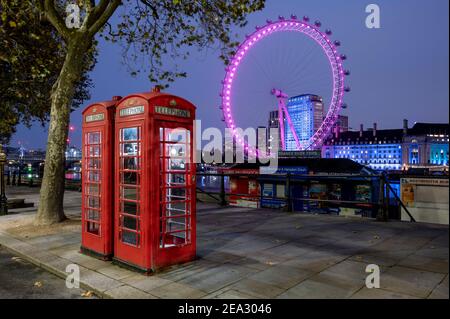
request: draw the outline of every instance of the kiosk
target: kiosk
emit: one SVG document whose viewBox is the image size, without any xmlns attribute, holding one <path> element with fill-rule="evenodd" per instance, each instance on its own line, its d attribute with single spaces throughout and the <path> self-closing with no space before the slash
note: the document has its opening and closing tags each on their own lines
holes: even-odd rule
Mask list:
<svg viewBox="0 0 450 319">
<path fill-rule="evenodd" d="M 193 162 L 193 127 L 195 116 L 195 106 L 182 98 L 160 92 L 156 89 L 151 92 L 130 95 L 118 102 L 115 124 L 115 185 L 114 262 L 148 273 L 165 266 L 189 261 L 195 259 L 196 249 L 196 235 L 195 178 L 196 168 Z"/>
<path fill-rule="evenodd" d="M 82 139 L 82 237 L 81 252 L 106 260 L 111 258 L 113 253 L 113 177 L 113 156 L 114 120 L 115 108 L 117 103 L 122 97 L 113 97 L 112 101 L 101 102 L 90 105 L 83 112 Z"/>
</svg>

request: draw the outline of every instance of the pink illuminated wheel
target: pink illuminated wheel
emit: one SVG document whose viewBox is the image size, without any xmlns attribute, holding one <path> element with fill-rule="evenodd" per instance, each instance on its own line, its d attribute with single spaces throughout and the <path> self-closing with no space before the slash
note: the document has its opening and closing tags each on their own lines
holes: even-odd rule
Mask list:
<svg viewBox="0 0 450 319">
<path fill-rule="evenodd" d="M 328 59 L 331 72 L 331 80 L 332 86 L 330 89 L 331 93 L 326 115 L 321 125 L 310 139 L 302 142 L 298 139 L 287 112 L 285 102 L 287 95 L 283 92 L 283 88 L 273 87 L 271 93 L 278 99 L 279 111 L 285 113 L 286 123 L 293 134 L 298 150 L 310 150 L 320 148 L 325 138 L 327 138 L 336 122 L 339 114 L 344 105 L 343 100 L 344 93 L 350 91 L 350 88 L 344 86 L 344 81 L 345 75 L 349 75 L 349 71 L 343 69 L 343 60 L 347 60 L 345 55 L 340 55 L 338 51 L 339 41 L 334 41 L 330 40 L 331 30 L 320 31 L 321 24 L 318 20 L 314 24 L 309 23 L 309 18 L 304 17 L 302 21 L 298 20 L 295 16 L 291 16 L 291 19 L 286 19 L 281 16 L 277 22 L 267 21 L 266 25 L 262 27 L 257 27 L 255 32 L 248 36 L 244 42 L 238 47 L 237 51 L 226 70 L 226 74 L 223 83 L 221 95 L 222 100 L 221 107 L 226 125 L 231 129 L 238 144 L 242 145 L 249 155 L 255 155 L 259 152 L 253 147 L 246 144 L 244 137 L 239 134 L 233 113 L 234 104 L 232 98 L 233 91 L 237 89 L 234 86 L 238 70 L 255 44 L 263 39 L 267 38 L 276 33 L 287 32 L 297 32 L 315 41 L 319 46 Z M 280 127 L 284 126 L 282 115 L 280 118 Z M 260 157 L 264 154 L 258 154 Z"/>
</svg>

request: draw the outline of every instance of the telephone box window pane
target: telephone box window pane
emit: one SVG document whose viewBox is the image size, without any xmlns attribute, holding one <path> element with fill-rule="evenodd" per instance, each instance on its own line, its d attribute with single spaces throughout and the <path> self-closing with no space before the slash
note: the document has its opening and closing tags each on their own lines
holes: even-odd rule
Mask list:
<svg viewBox="0 0 450 319">
<path fill-rule="evenodd" d="M 89 146 L 89 156 L 92 157 L 99 157 L 100 155 L 100 146 L 98 145 L 92 145 L 94 146 Z"/>
<path fill-rule="evenodd" d="M 167 201 L 174 200 L 182 200 L 186 199 L 186 189 L 184 188 L 174 188 L 170 189 L 167 189 Z"/>
<path fill-rule="evenodd" d="M 122 233 L 122 242 L 136 246 L 138 245 L 138 234 L 134 232 L 123 230 Z"/>
<path fill-rule="evenodd" d="M 126 170 L 139 170 L 140 168 L 139 158 L 137 157 L 126 157 L 121 159 L 121 169 Z"/>
<path fill-rule="evenodd" d="M 136 172 L 125 172 L 125 171 L 121 173 L 122 181 L 123 184 L 130 185 L 138 185 L 138 175 L 140 175 Z"/>
<path fill-rule="evenodd" d="M 172 159 L 171 158 L 169 167 L 166 169 L 171 170 L 180 170 L 184 171 L 186 168 L 186 161 L 183 159 Z"/>
<path fill-rule="evenodd" d="M 166 206 L 167 210 L 170 210 L 178 213 L 179 215 L 180 213 L 185 214 L 187 211 L 186 202 L 174 202 L 176 203 L 170 202 L 172 203 L 167 203 Z"/>
<path fill-rule="evenodd" d="M 183 129 L 176 129 L 170 130 L 166 129 L 167 133 L 167 137 L 166 141 L 171 142 L 186 143 L 186 136 L 187 130 Z"/>
<path fill-rule="evenodd" d="M 89 183 L 87 187 L 87 194 L 92 195 L 100 195 L 100 184 Z"/>
<path fill-rule="evenodd" d="M 122 228 L 123 227 L 128 229 L 137 230 L 137 219 L 132 217 L 127 216 L 123 216 L 122 224 Z"/>
<path fill-rule="evenodd" d="M 99 182 L 100 180 L 100 172 L 98 171 L 89 171 L 88 174 L 88 181 L 93 182 Z"/>
<path fill-rule="evenodd" d="M 184 231 L 186 228 L 185 218 L 183 217 L 179 218 L 172 218 L 167 220 L 166 227 L 166 231 L 169 232 L 180 232 L 176 234 L 178 235 L 181 235 L 181 233 L 184 237 Z M 172 234 L 175 235 L 175 234 L 176 233 Z"/>
<path fill-rule="evenodd" d="M 101 136 L 99 132 L 91 132 L 93 133 L 88 133 L 88 139 L 87 137 L 88 143 L 89 144 L 100 144 L 101 140 Z"/>
<path fill-rule="evenodd" d="M 139 189 L 135 187 L 122 186 L 121 189 L 121 198 L 127 200 L 139 200 Z"/>
<path fill-rule="evenodd" d="M 138 127 L 134 127 L 130 128 L 126 128 L 122 129 L 122 136 L 121 140 L 124 141 L 135 141 L 139 140 L 139 131 Z"/>
<path fill-rule="evenodd" d="M 122 212 L 128 214 L 133 215 L 137 215 L 138 210 L 138 206 L 136 202 L 134 202 L 122 201 Z"/>
<path fill-rule="evenodd" d="M 185 175 L 183 174 L 167 174 L 167 180 L 166 178 L 167 183 L 174 185 L 185 185 Z"/>
<path fill-rule="evenodd" d="M 89 158 L 88 161 L 88 168 L 91 169 L 100 169 L 101 167 L 101 160 L 98 158 Z"/>
<path fill-rule="evenodd" d="M 124 156 L 135 156 L 140 155 L 139 152 L 139 144 L 141 143 L 123 143 L 122 146 L 121 155 Z"/>
<path fill-rule="evenodd" d="M 92 222 L 87 222 L 87 232 L 97 235 L 99 235 L 100 231 L 100 227 L 98 223 Z"/>
<path fill-rule="evenodd" d="M 100 208 L 100 198 L 98 197 L 88 197 L 88 207 L 95 208 Z"/>
<path fill-rule="evenodd" d="M 177 157 L 185 157 L 187 152 L 186 151 L 186 145 L 184 144 L 168 144 L 166 149 L 165 156 L 168 157 L 176 158 Z"/>
<path fill-rule="evenodd" d="M 86 218 L 90 220 L 97 221 L 101 220 L 100 219 L 100 212 L 96 210 L 87 209 L 89 210 L 87 210 L 87 214 Z"/>
</svg>

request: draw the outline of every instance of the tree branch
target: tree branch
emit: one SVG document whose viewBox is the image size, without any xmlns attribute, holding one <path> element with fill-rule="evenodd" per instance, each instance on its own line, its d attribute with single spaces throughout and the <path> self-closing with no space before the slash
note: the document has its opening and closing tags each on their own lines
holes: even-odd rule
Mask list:
<svg viewBox="0 0 450 319">
<path fill-rule="evenodd" d="M 63 20 L 57 11 L 55 7 L 54 2 L 53 0 L 40 0 L 41 6 L 43 3 L 45 13 L 48 19 L 56 29 L 61 36 L 67 41 L 69 40 L 70 36 L 70 31 L 66 26 Z"/>
</svg>

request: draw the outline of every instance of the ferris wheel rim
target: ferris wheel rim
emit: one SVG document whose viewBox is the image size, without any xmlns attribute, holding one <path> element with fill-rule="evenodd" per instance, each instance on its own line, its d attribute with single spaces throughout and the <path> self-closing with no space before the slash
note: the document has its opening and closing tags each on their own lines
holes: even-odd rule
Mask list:
<svg viewBox="0 0 450 319">
<path fill-rule="evenodd" d="M 233 104 L 231 100 L 231 96 L 233 89 L 233 82 L 241 62 L 245 58 L 246 52 L 249 52 L 252 46 L 261 40 L 275 33 L 290 31 L 294 31 L 304 34 L 318 43 L 327 56 L 333 79 L 332 97 L 328 109 L 327 114 L 320 127 L 307 142 L 303 150 L 316 149 L 324 140 L 329 134 L 332 128 L 338 120 L 338 116 L 342 108 L 343 100 L 345 89 L 345 72 L 343 68 L 343 62 L 344 58 L 340 55 L 336 44 L 330 39 L 331 31 L 327 30 L 322 32 L 317 25 L 310 24 L 306 21 L 300 21 L 294 18 L 290 19 L 281 18 L 275 22 L 268 21 L 266 25 L 262 27 L 257 27 L 253 33 L 247 36 L 245 40 L 239 46 L 228 67 L 227 66 L 221 94 L 222 100 L 221 107 L 226 125 L 231 131 L 236 143 L 242 146 L 251 155 L 257 155 L 262 156 L 259 151 L 246 143 L 244 138 L 240 136 L 232 114 Z"/>
</svg>

